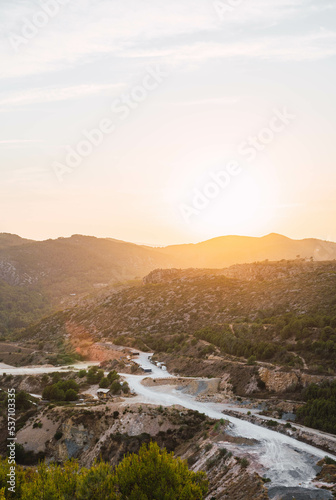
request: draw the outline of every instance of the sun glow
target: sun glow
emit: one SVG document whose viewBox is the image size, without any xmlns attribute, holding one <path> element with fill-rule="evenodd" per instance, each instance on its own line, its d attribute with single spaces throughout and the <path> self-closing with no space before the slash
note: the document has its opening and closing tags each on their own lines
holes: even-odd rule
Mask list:
<svg viewBox="0 0 336 500">
<path fill-rule="evenodd" d="M 274 201 L 268 188 L 264 187 L 250 176 L 244 176 L 243 178 L 234 180 L 230 188 L 220 194 L 219 198 L 201 214 L 202 223 L 221 232 L 225 227 L 225 232 L 240 233 L 241 231 L 250 232 L 257 231 L 272 217 L 273 213 L 272 205 Z"/>
<path fill-rule="evenodd" d="M 230 162 L 220 170 L 220 176 L 217 169 L 213 171 L 204 171 L 192 187 L 186 181 L 179 194 L 179 209 L 181 222 L 195 233 L 205 234 L 210 237 L 217 234 L 257 234 L 267 230 L 267 226 L 274 215 L 278 204 L 278 186 L 275 179 L 265 173 L 264 168 L 253 172 L 249 172 Z"/>
</svg>

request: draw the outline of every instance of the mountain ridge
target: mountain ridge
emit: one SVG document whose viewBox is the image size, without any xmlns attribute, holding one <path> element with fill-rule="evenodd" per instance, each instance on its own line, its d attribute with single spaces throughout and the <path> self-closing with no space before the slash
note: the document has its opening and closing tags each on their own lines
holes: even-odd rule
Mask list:
<svg viewBox="0 0 336 500">
<path fill-rule="evenodd" d="M 81 235 L 73 235 L 68 238 L 49 239 L 42 241 L 29 240 L 7 233 L 0 233 L 0 334 L 12 331 L 12 325 L 26 325 L 37 302 L 41 304 L 36 310 L 46 313 L 66 306 L 89 294 L 96 294 L 98 290 L 112 288 L 120 284 L 133 280 L 140 280 L 156 269 L 186 269 L 190 268 L 213 269 L 221 269 L 238 264 L 268 261 L 299 260 L 329 261 L 336 259 L 336 243 L 315 239 L 295 240 L 273 233 L 260 238 L 239 236 L 223 236 L 195 244 L 177 245 L 155 248 L 115 239 Z M 41 294 L 41 302 L 36 294 Z"/>
<path fill-rule="evenodd" d="M 197 243 L 174 245 L 163 247 L 150 247 L 115 239 L 75 234 L 68 238 L 63 237 L 38 241 L 29 240 L 7 233 L 0 233 L 0 279 L 12 286 L 25 286 L 32 287 L 41 286 L 48 289 L 52 295 L 58 295 L 56 283 L 63 282 L 59 295 L 88 292 L 96 286 L 108 286 L 117 282 L 143 277 L 157 268 L 207 268 L 218 269 L 237 264 L 257 262 L 266 260 L 273 261 L 301 259 L 319 261 L 336 260 L 336 243 L 310 238 L 295 240 L 279 234 L 273 233 L 260 237 L 231 235 L 218 237 Z"/>
</svg>

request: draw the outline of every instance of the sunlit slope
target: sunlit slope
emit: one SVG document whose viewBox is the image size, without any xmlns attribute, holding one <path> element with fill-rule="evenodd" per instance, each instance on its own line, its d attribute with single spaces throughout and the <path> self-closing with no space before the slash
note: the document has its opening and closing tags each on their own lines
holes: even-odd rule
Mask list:
<svg viewBox="0 0 336 500">
<path fill-rule="evenodd" d="M 220 269 L 236 264 L 270 261 L 310 259 L 317 261 L 336 259 L 336 244 L 315 239 L 293 240 L 277 234 L 273 234 L 260 238 L 236 236 L 224 236 L 196 244 L 176 245 L 163 248 L 154 248 L 121 241 L 114 239 L 77 235 L 67 238 L 59 238 L 55 240 L 37 241 L 26 240 L 16 235 L 1 233 L 0 238 L 0 333 L 10 332 L 15 325 L 26 326 L 32 317 L 38 319 L 43 314 L 55 308 L 64 307 L 81 296 L 114 286 L 117 283 L 142 278 L 155 269 L 184 268 L 197 268 Z M 36 307 L 37 293 L 41 294 L 41 303 Z"/>
<path fill-rule="evenodd" d="M 174 261 L 174 257 L 168 257 L 157 253 L 152 249 L 116 240 L 104 239 L 78 235 L 67 238 L 62 238 L 18 245 L 0 250 L 0 278 L 12 286 L 24 286 L 38 288 L 46 292 L 53 298 L 61 297 L 66 294 L 88 292 L 95 287 L 112 284 L 118 281 L 141 277 L 157 267 L 169 267 Z"/>
<path fill-rule="evenodd" d="M 278 261 L 282 259 L 290 260 L 295 259 L 299 256 L 302 258 L 312 258 L 317 261 L 332 260 L 336 258 L 336 243 L 328 242 L 316 239 L 293 240 L 284 236 L 276 234 L 271 234 L 261 238 L 238 236 L 225 236 L 212 239 L 196 244 L 168 246 L 158 251 L 178 260 L 180 267 L 220 268 L 238 263 L 245 263 L 265 260 Z"/>
<path fill-rule="evenodd" d="M 218 348 L 225 354 L 247 358 L 252 355 L 262 361 L 271 361 L 293 368 L 300 360 L 295 353 L 303 357 L 312 369 L 334 373 L 336 346 L 336 262 L 303 262 L 299 260 L 238 265 L 220 270 L 156 270 L 144 279 L 143 285 L 127 287 L 91 302 L 50 317 L 34 327 L 27 329 L 23 336 L 36 341 L 70 337 L 79 333 L 94 340 L 108 339 L 126 346 L 128 342 L 139 348 L 178 354 L 182 348 L 190 349 L 191 336 L 213 344 L 213 352 Z"/>
</svg>

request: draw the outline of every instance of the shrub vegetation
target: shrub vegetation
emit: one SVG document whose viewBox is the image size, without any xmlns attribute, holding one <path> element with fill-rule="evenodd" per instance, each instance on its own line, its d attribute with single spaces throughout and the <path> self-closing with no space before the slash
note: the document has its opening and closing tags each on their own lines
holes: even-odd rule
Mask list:
<svg viewBox="0 0 336 500">
<path fill-rule="evenodd" d="M 138 454 L 128 454 L 115 469 L 110 464 L 103 462 L 97 462 L 90 468 L 79 468 L 77 461 L 69 460 L 63 465 L 40 463 L 37 469 L 16 467 L 16 490 L 14 494 L 7 491 L 7 477 L 9 467 L 7 460 L 0 460 L 0 491 L 3 499 L 39 500 L 43 499 L 54 500 L 115 500 L 203 500 L 209 487 L 205 472 L 190 472 L 186 462 L 161 448 L 155 443 L 142 446 Z"/>
</svg>

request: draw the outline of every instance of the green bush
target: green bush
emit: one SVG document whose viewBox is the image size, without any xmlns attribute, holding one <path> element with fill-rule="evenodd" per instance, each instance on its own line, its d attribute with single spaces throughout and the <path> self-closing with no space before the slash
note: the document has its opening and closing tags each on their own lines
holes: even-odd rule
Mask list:
<svg viewBox="0 0 336 500">
<path fill-rule="evenodd" d="M 336 381 L 331 382 L 325 382 L 320 385 L 312 384 L 306 389 L 303 392 L 304 399 L 306 400 L 306 404 L 297 410 L 297 421 L 307 426 L 325 431 L 325 432 L 336 433 Z"/>
<path fill-rule="evenodd" d="M 61 439 L 63 436 L 63 435 L 62 431 L 58 430 L 58 432 L 57 430 L 54 436 L 55 440 L 57 440 L 57 441 Z"/>
<path fill-rule="evenodd" d="M 208 483 L 205 472 L 194 473 L 188 470 L 187 463 L 179 458 L 175 458 L 173 453 L 168 453 L 165 449 L 161 450 L 156 443 L 141 446 L 139 454 L 127 455 L 115 469 L 109 463 L 97 462 L 89 469 L 84 468 L 80 469 L 77 462 L 72 460 L 65 462 L 63 466 L 41 462 L 37 468 L 28 469 L 16 466 L 16 494 L 7 491 L 7 475 L 9 471 L 8 460 L 0 460 L 0 492 L 3 491 L 3 499 L 38 500 L 45 499 L 52 500 L 194 500 L 201 500 L 205 497 L 208 487 Z"/>
<path fill-rule="evenodd" d="M 78 393 L 73 389 L 70 388 L 66 391 L 65 396 L 65 400 L 68 401 L 74 401 L 78 400 Z"/>
<path fill-rule="evenodd" d="M 125 380 L 125 383 L 124 381 L 121 387 L 121 389 L 124 394 L 128 394 L 130 391 L 130 389 L 128 384 Z"/>
<path fill-rule="evenodd" d="M 272 427 L 276 427 L 278 426 L 278 422 L 273 420 L 267 420 L 266 422 L 267 426 Z"/>
<path fill-rule="evenodd" d="M 196 473 L 189 471 L 186 463 L 179 458 L 174 458 L 174 454 L 160 449 L 156 443 L 150 443 L 148 446 L 144 445 L 140 448 L 139 455 L 128 455 L 124 459 L 117 467 L 115 471 L 115 477 L 122 500 L 138 500 L 155 499 L 180 500 L 184 499 L 193 500 L 201 500 L 207 492 L 207 482 L 205 472 L 200 472 Z"/>
<path fill-rule="evenodd" d="M 73 401 L 78 399 L 79 386 L 73 379 L 65 381 L 61 380 L 51 385 L 46 386 L 43 391 L 42 395 L 43 399 L 46 399 L 52 401 Z"/>
<path fill-rule="evenodd" d="M 114 370 L 110 372 L 109 372 L 107 376 L 108 379 L 111 384 L 114 380 L 118 380 L 120 377 L 118 373 Z"/>
<path fill-rule="evenodd" d="M 28 409 L 32 407 L 32 403 L 30 400 L 31 396 L 27 393 L 24 391 L 20 391 L 16 394 L 15 399 L 16 411 L 23 411 Z"/>
<path fill-rule="evenodd" d="M 114 394 L 119 394 L 121 391 L 122 387 L 119 381 L 116 380 L 111 384 L 110 389 L 113 395 Z"/>
<path fill-rule="evenodd" d="M 104 376 L 104 371 L 100 369 L 96 366 L 94 366 L 90 368 L 87 373 L 87 382 L 92 385 L 97 384 L 99 384 L 101 380 Z"/>
<path fill-rule="evenodd" d="M 107 377 L 103 377 L 100 381 L 99 383 L 99 387 L 102 388 L 108 388 L 110 384 L 110 382 L 108 378 Z"/>
<path fill-rule="evenodd" d="M 247 458 L 244 457 L 240 459 L 239 462 L 242 468 L 247 468 L 249 464 L 249 462 Z"/>
<path fill-rule="evenodd" d="M 247 364 L 250 365 L 255 365 L 257 360 L 255 355 L 253 355 L 249 357 L 247 361 Z"/>
</svg>

